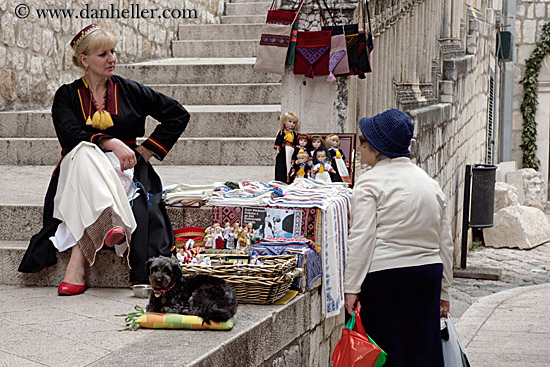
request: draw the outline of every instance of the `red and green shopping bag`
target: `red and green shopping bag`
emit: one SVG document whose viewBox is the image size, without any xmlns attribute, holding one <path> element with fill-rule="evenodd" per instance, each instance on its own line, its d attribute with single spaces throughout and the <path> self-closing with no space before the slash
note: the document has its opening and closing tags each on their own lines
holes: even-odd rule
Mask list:
<svg viewBox="0 0 550 367">
<path fill-rule="evenodd" d="M 347 323 L 342 332 L 342 336 L 338 342 L 332 355 L 333 367 L 382 367 L 386 361 L 386 354 L 367 334 L 362 324 L 358 310 L 355 308 L 354 313 Z"/>
</svg>

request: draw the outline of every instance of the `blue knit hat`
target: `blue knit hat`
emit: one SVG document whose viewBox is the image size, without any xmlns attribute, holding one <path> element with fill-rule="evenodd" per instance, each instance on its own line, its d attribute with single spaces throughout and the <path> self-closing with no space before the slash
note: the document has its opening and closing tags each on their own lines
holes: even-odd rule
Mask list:
<svg viewBox="0 0 550 367">
<path fill-rule="evenodd" d="M 409 117 L 405 112 L 395 109 L 390 109 L 386 111 L 369 118 L 361 118 L 359 121 L 359 127 L 363 135 L 371 146 L 377 151 L 391 158 L 400 157 L 410 157 L 409 145 L 413 136 L 414 129 L 414 125 Z"/>
</svg>

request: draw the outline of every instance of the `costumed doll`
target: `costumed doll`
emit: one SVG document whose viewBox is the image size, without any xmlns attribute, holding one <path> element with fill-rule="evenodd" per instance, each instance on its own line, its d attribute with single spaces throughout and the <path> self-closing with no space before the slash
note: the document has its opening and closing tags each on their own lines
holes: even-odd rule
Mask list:
<svg viewBox="0 0 550 367">
<path fill-rule="evenodd" d="M 247 244 L 247 232 L 245 228 L 241 227 L 240 226 L 237 230 L 237 249 L 242 249 L 246 248 Z"/>
<path fill-rule="evenodd" d="M 310 152 L 310 158 L 309 163 L 311 167 L 317 163 L 314 158 L 315 151 L 321 147 L 325 147 L 325 142 L 322 136 L 318 135 L 312 135 L 311 138 L 311 144 L 312 148 Z"/>
<path fill-rule="evenodd" d="M 254 239 L 254 234 L 253 223 L 248 223 L 246 227 L 247 247 L 251 245 L 252 241 L 253 237 Z"/>
<path fill-rule="evenodd" d="M 229 238 L 231 230 L 231 227 L 229 222 L 225 222 L 225 226 L 223 230 L 223 239 L 225 243 L 226 245 Z"/>
<path fill-rule="evenodd" d="M 310 153 L 310 154 L 313 159 L 314 151 L 317 149 L 325 146 L 325 142 L 322 136 L 318 135 L 312 135 L 311 138 L 311 142 L 312 150 Z"/>
<path fill-rule="evenodd" d="M 335 172 L 331 165 L 327 161 L 329 154 L 330 154 L 326 148 L 321 147 L 316 150 L 315 151 L 313 159 L 314 163 L 312 170 L 312 178 L 320 181 L 327 182 L 332 182 L 330 174 L 334 174 Z"/>
<path fill-rule="evenodd" d="M 280 120 L 281 128 L 277 135 L 274 145 L 274 149 L 278 151 L 275 161 L 275 180 L 287 183 L 288 181 L 288 176 L 291 166 L 292 157 L 297 139 L 297 132 L 299 128 L 299 120 L 296 114 L 292 112 L 287 112 L 282 115 Z"/>
<path fill-rule="evenodd" d="M 236 236 L 235 229 L 234 227 L 230 227 L 229 232 L 227 238 L 225 242 L 225 247 L 228 249 L 235 249 L 236 245 Z"/>
<path fill-rule="evenodd" d="M 297 144 L 294 150 L 291 163 L 294 164 L 297 158 L 297 154 L 302 151 L 304 151 L 309 154 L 311 142 L 311 139 L 309 135 L 304 133 L 302 133 L 297 136 Z"/>
<path fill-rule="evenodd" d="M 310 176 L 311 172 L 311 168 L 308 163 L 310 156 L 306 151 L 302 150 L 297 154 L 297 158 L 295 163 L 294 163 L 290 173 L 290 178 L 289 182 L 292 183 L 297 178 L 306 178 Z"/>
<path fill-rule="evenodd" d="M 212 227 L 208 227 L 205 231 L 205 243 L 204 247 L 207 248 L 215 248 L 215 240 L 213 234 L 214 230 Z"/>
<path fill-rule="evenodd" d="M 215 244 L 215 248 L 218 249 L 224 249 L 225 247 L 225 243 L 223 237 L 223 229 L 220 224 L 219 222 L 214 222 L 212 227 L 213 229 L 213 236 Z"/>
<path fill-rule="evenodd" d="M 336 135 L 330 135 L 326 137 L 326 146 L 329 150 L 331 163 L 336 172 L 332 177 L 334 182 L 345 182 L 351 184 L 351 180 L 349 174 L 346 164 L 346 158 L 343 151 L 339 148 L 340 142 L 340 138 Z"/>
</svg>

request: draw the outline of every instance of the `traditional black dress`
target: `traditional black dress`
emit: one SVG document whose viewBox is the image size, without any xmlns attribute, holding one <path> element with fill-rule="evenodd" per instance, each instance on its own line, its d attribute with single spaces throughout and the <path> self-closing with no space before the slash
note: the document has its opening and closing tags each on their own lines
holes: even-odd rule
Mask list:
<svg viewBox="0 0 550 367">
<path fill-rule="evenodd" d="M 283 129 L 278 132 L 275 140 L 274 147 L 279 149 L 278 153 L 275 160 L 275 180 L 288 183 L 289 172 L 291 168 L 290 163 L 294 150 L 298 134 L 294 131 L 289 132 Z"/>
<path fill-rule="evenodd" d="M 136 147 L 136 138 L 145 135 L 145 121 L 147 116 L 151 116 L 160 122 L 149 137 L 141 145 L 152 151 L 157 159 L 162 160 L 178 139 L 186 127 L 190 117 L 186 109 L 177 101 L 139 83 L 113 75 L 108 81 L 105 108 L 111 115 L 114 125 L 106 130 L 99 130 L 86 125 L 86 119 L 96 111 L 94 103 L 90 103 L 90 91 L 82 78 L 61 87 L 57 90 L 52 107 L 52 116 L 57 136 L 62 148 L 62 155 L 66 154 L 83 141 L 98 144 L 101 138 L 117 138 L 125 142 L 132 148 Z M 137 164 L 134 168 L 134 181 L 141 189 L 141 194 L 132 202 L 132 211 L 138 226 L 131 236 L 129 260 L 131 268 L 130 273 L 130 282 L 147 282 L 144 265 L 149 257 L 161 255 L 169 256 L 174 242 L 173 232 L 162 197 L 162 183 L 152 166 L 136 151 Z M 56 249 L 49 238 L 54 236 L 60 221 L 53 217 L 54 203 L 60 170 L 58 165 L 53 174 L 45 198 L 42 230 L 33 237 L 19 267 L 19 272 L 34 273 L 57 263 Z"/>
<path fill-rule="evenodd" d="M 344 162 L 346 158 L 343 151 L 339 148 L 329 148 L 330 157 L 331 161 L 331 165 L 334 169 L 336 173 L 331 173 L 331 178 L 333 182 L 345 182 L 349 178 L 349 174 L 346 167 Z M 343 179 L 342 176 L 346 177 L 346 180 Z M 344 170 L 343 175 L 342 174 L 341 170 Z"/>
<path fill-rule="evenodd" d="M 306 161 L 305 163 L 298 164 L 300 163 L 294 163 L 289 175 L 289 182 L 292 183 L 297 178 L 306 178 L 310 177 L 311 173 L 311 166 Z"/>
</svg>

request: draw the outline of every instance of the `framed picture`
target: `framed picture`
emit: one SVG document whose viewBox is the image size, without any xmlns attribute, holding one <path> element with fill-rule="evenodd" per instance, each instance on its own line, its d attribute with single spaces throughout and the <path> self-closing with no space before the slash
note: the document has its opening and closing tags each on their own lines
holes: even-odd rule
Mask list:
<svg viewBox="0 0 550 367">
<path fill-rule="evenodd" d="M 285 238 L 296 238 L 303 237 L 301 232 L 302 212 L 291 209 L 281 208 L 262 207 L 252 208 L 244 207 L 242 213 L 242 223 L 252 223 L 253 227 L 253 237 Z"/>
<path fill-rule="evenodd" d="M 355 173 L 355 163 L 356 141 L 356 133 L 307 133 L 311 136 L 316 135 L 320 135 L 324 139 L 330 135 L 336 135 L 340 138 L 340 143 L 339 148 L 343 151 L 345 158 L 345 163 L 349 173 L 351 180 L 351 187 L 354 183 Z"/>
</svg>

